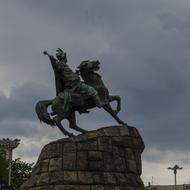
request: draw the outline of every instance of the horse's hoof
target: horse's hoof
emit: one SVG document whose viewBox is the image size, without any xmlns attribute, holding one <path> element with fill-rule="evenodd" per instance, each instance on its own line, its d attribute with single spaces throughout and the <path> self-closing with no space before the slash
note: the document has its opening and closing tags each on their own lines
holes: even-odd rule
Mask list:
<svg viewBox="0 0 190 190">
<path fill-rule="evenodd" d="M 124 126 L 128 127 L 128 124 L 127 123 L 123 123 Z"/>
<path fill-rule="evenodd" d="M 83 133 L 84 134 L 88 132 L 87 130 L 83 130 L 82 134 Z"/>
<path fill-rule="evenodd" d="M 70 137 L 74 137 L 75 135 L 72 133 L 71 133 L 66 134 Z"/>
<path fill-rule="evenodd" d="M 119 124 L 127 127 L 128 127 L 128 124 L 123 122 Z"/>
</svg>

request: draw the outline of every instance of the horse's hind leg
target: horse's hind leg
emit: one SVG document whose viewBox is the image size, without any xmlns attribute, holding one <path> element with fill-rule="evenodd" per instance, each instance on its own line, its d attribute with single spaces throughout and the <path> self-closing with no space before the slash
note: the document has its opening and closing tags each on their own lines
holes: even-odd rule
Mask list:
<svg viewBox="0 0 190 190">
<path fill-rule="evenodd" d="M 81 128 L 78 126 L 77 127 L 76 120 L 75 112 L 73 112 L 69 117 L 68 119 L 69 121 L 70 126 L 69 127 L 79 132 L 85 133 L 86 132 L 88 131 Z"/>
<path fill-rule="evenodd" d="M 109 102 L 116 101 L 117 101 L 117 106 L 116 110 L 113 111 L 117 114 L 121 109 L 121 100 L 120 96 L 109 96 L 108 100 L 109 98 Z"/>
<path fill-rule="evenodd" d="M 106 110 L 118 123 L 124 125 L 128 125 L 120 119 L 116 114 L 115 111 L 114 112 L 109 104 L 105 104 L 107 105 L 103 106 L 104 110 Z"/>
<path fill-rule="evenodd" d="M 54 116 L 54 121 L 56 125 L 64 135 L 71 137 L 75 136 L 73 134 L 68 132 L 63 126 L 61 123 L 61 121 L 57 115 L 55 118 Z"/>
<path fill-rule="evenodd" d="M 71 137 L 75 136 L 71 133 L 70 133 L 66 130 L 64 128 L 61 123 L 58 123 L 56 124 L 59 129 L 60 129 L 63 134 L 67 136 Z"/>
</svg>

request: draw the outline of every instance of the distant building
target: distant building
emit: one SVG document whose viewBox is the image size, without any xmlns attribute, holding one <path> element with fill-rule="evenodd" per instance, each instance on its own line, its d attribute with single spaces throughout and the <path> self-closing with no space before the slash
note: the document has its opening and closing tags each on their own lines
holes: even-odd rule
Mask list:
<svg viewBox="0 0 190 190">
<path fill-rule="evenodd" d="M 11 140 L 7 138 L 8 139 L 4 139 L 0 140 L 0 152 L 4 154 L 8 160 L 12 160 L 12 153 L 13 149 L 14 149 L 20 144 L 20 140 L 19 139 Z"/>
<path fill-rule="evenodd" d="M 8 186 L 12 185 L 11 184 L 11 164 L 13 152 L 13 148 L 14 149 L 20 144 L 20 140 L 18 139 L 13 140 L 6 138 L 8 139 L 4 139 L 0 140 L 0 152 L 4 154 L 9 163 L 9 169 L 8 167 L 9 172 L 8 181 Z M 2 189 L 1 185 L 2 186 L 3 185 L 1 181 L 0 184 L 0 189 Z"/>
<path fill-rule="evenodd" d="M 148 190 L 175 190 L 175 186 L 173 185 L 153 185 L 155 186 L 147 187 Z M 185 184 L 183 185 L 177 185 L 177 190 L 190 190 L 190 184 Z"/>
</svg>

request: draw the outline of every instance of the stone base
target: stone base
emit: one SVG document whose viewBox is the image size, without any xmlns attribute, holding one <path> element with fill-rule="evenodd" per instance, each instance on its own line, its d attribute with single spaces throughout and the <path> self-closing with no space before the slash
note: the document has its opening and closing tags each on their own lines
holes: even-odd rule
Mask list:
<svg viewBox="0 0 190 190">
<path fill-rule="evenodd" d="M 136 128 L 123 126 L 118 126 L 106 127 L 70 138 L 66 138 L 58 140 L 46 145 L 42 150 L 38 160 L 33 170 L 31 178 L 22 186 L 21 190 L 70 190 L 65 187 L 69 187 L 77 190 L 140 190 L 144 187 L 140 177 L 141 173 L 141 154 L 144 148 L 144 144 L 142 139 Z"/>
</svg>

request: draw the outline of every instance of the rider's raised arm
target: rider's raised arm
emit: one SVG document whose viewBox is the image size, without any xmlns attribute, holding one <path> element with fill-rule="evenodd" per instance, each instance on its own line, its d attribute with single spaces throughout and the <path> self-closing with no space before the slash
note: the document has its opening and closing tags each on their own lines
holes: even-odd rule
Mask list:
<svg viewBox="0 0 190 190">
<path fill-rule="evenodd" d="M 43 53 L 49 57 L 52 67 L 54 70 L 59 70 L 59 65 L 58 61 L 54 56 L 49 54 L 45 51 Z"/>
<path fill-rule="evenodd" d="M 55 70 L 59 70 L 59 64 L 57 60 L 54 56 L 50 55 L 52 56 L 49 56 L 49 58 L 51 62 L 52 68 Z"/>
</svg>

